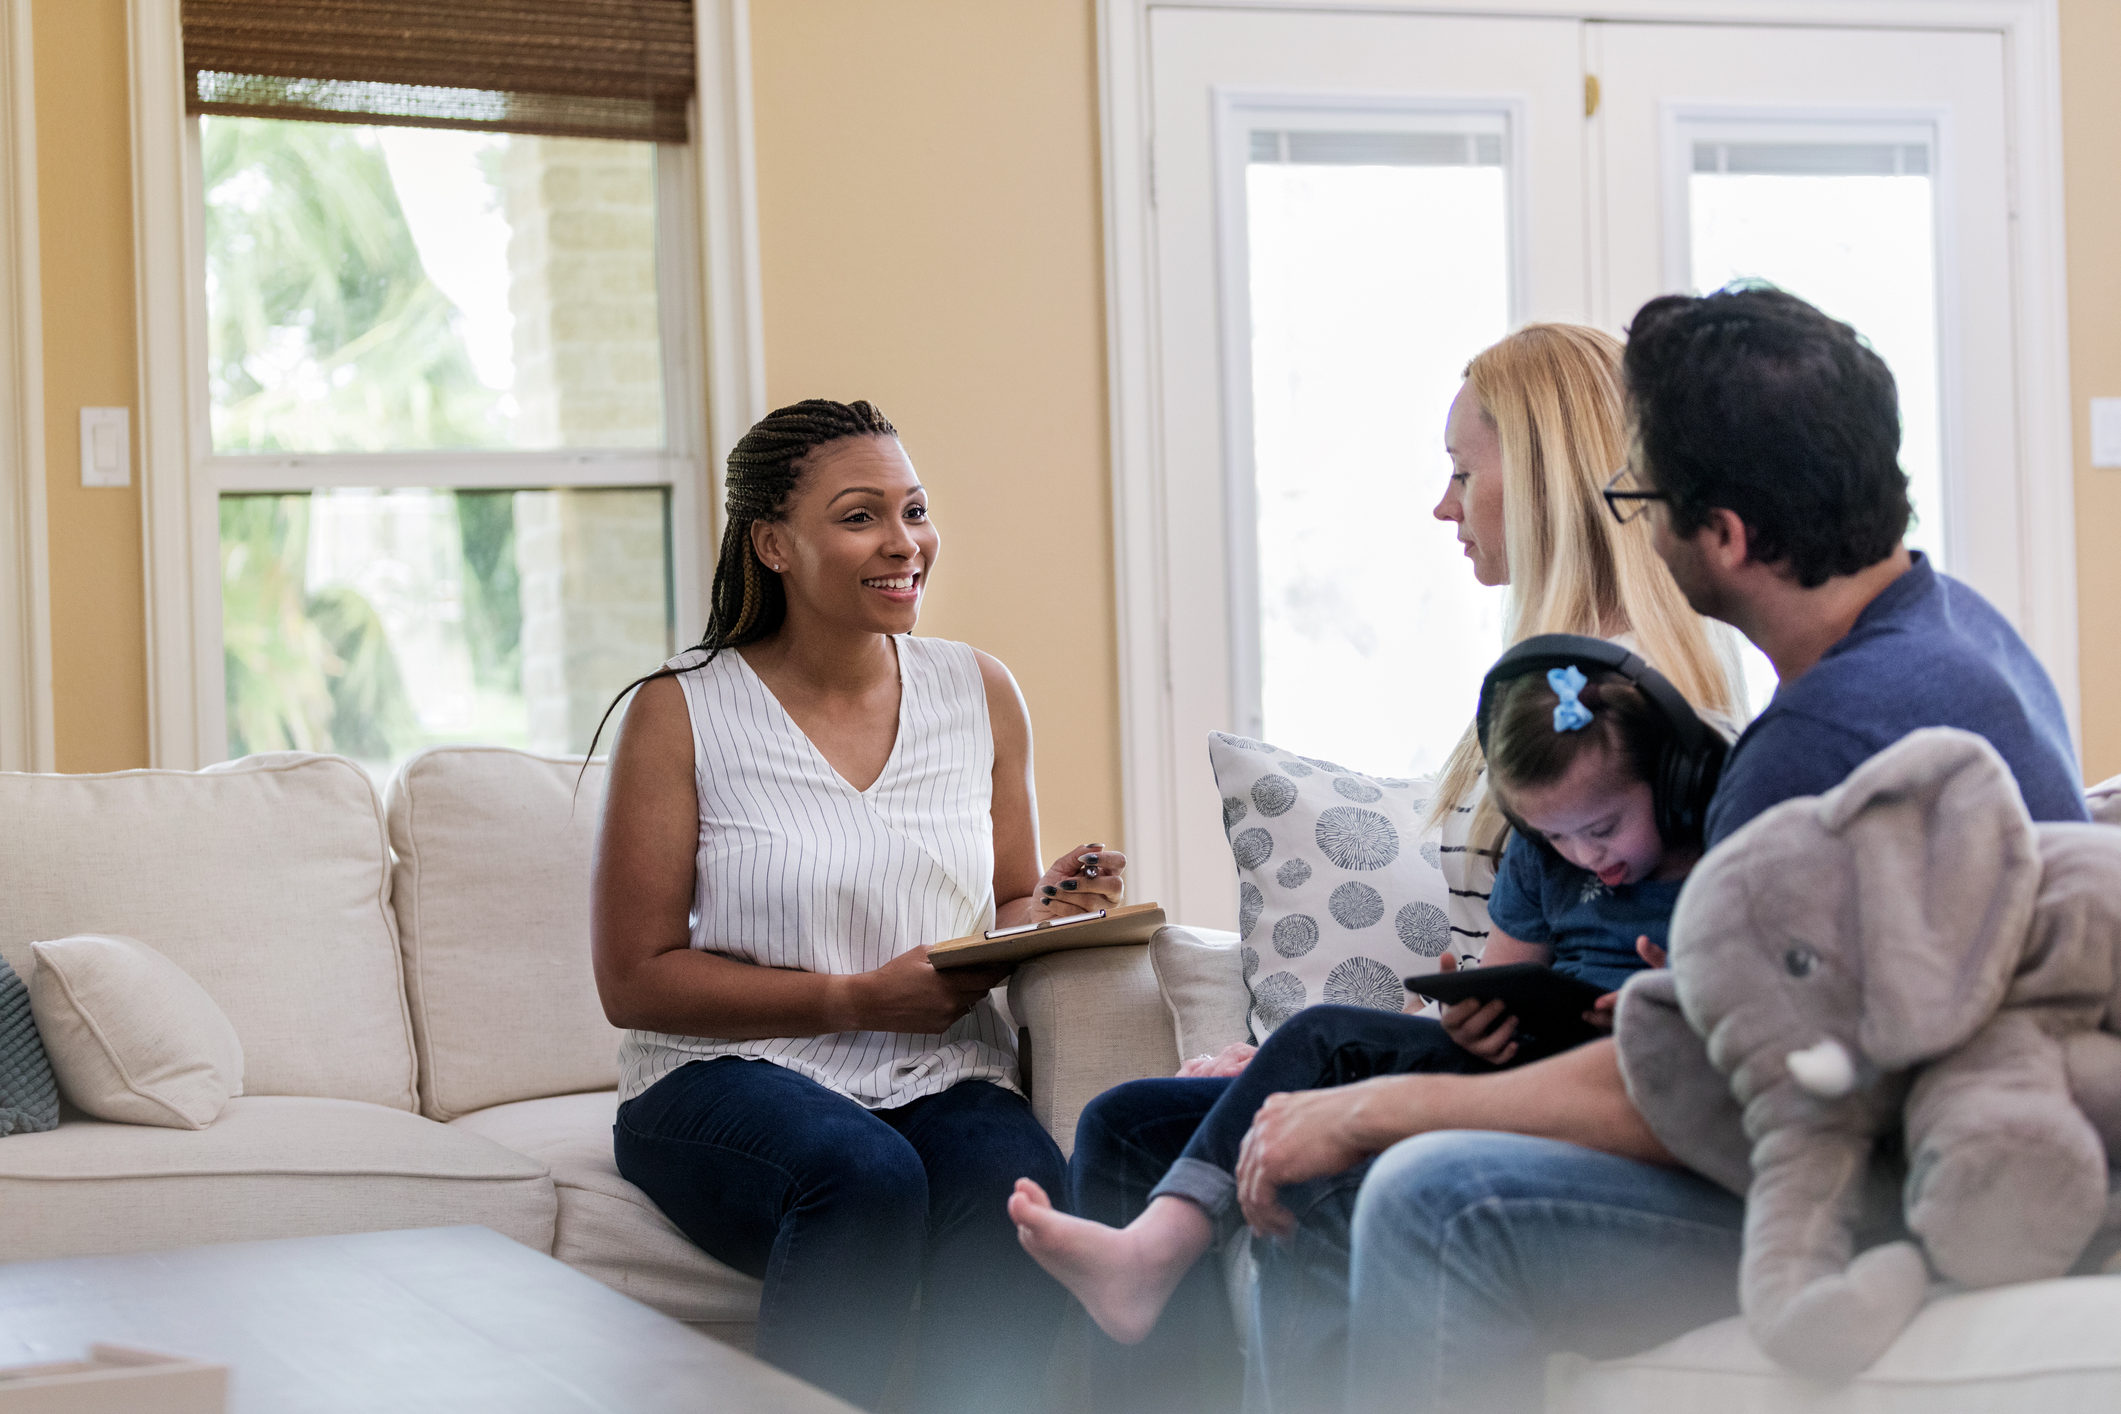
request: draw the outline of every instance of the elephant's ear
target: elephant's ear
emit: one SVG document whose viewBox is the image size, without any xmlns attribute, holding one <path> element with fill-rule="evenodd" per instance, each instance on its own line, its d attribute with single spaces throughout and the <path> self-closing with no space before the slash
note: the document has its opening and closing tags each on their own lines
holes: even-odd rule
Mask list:
<svg viewBox="0 0 2121 1414">
<path fill-rule="evenodd" d="M 1958 729 L 1932 728 L 1912 733 L 1865 763 L 1820 801 L 1820 822 L 1849 852 L 1855 887 L 1862 984 L 1861 1047 L 1883 1069 L 1902 1069 L 1960 1045 L 1998 1006 L 2025 943 L 2040 875 L 2036 836 L 2009 768 L 1986 739 Z"/>
</svg>

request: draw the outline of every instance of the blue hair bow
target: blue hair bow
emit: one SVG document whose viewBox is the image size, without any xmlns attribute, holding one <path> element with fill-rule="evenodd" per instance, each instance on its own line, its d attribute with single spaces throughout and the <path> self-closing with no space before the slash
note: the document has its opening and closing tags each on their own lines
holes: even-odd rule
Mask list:
<svg viewBox="0 0 2121 1414">
<path fill-rule="evenodd" d="M 1554 729 L 1557 733 L 1581 730 L 1593 721 L 1593 713 L 1581 703 L 1579 695 L 1589 681 L 1577 666 L 1571 665 L 1564 668 L 1550 669 L 1546 680 L 1559 699 L 1553 713 Z"/>
</svg>

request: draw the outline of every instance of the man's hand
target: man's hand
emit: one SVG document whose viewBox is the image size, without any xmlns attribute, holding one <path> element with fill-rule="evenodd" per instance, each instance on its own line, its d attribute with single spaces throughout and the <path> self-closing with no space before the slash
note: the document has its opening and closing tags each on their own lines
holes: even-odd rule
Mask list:
<svg viewBox="0 0 2121 1414">
<path fill-rule="evenodd" d="M 1344 1171 L 1375 1151 L 1358 1140 L 1358 1122 L 1378 1082 L 1368 1081 L 1329 1089 L 1271 1095 L 1257 1112 L 1243 1142 L 1236 1172 L 1239 1201 L 1247 1221 L 1256 1234 L 1283 1239 L 1294 1233 L 1296 1218 L 1277 1201 L 1280 1186 Z"/>
</svg>

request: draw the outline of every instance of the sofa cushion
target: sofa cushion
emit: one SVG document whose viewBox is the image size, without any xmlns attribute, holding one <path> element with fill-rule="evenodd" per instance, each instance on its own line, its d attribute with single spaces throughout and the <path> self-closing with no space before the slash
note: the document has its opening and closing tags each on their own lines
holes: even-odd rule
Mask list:
<svg viewBox="0 0 2121 1414">
<path fill-rule="evenodd" d="M 1987 1414 L 2006 1409 L 2040 1410 L 2044 1414 L 2114 1410 L 2121 1400 L 2121 1276 L 2098 1276 L 2046 1281 L 1951 1295 L 1931 1302 L 1872 1368 L 1841 1388 L 1826 1388 L 1778 1369 L 1752 1342 L 1739 1318 L 1701 1328 L 1637 1357 L 1596 1363 L 1565 1356 L 1550 1364 L 1549 1414 L 1641 1414 L 1645 1411 L 1718 1410 L 1762 1414 Z"/>
<path fill-rule="evenodd" d="M 2087 792 L 2087 803 L 2092 819 L 2099 823 L 2121 825 L 2121 776 L 2115 776 L 2089 788 Z"/>
<path fill-rule="evenodd" d="M 617 1107 L 615 1090 L 510 1103 L 453 1120 L 451 1128 L 479 1135 L 544 1162 L 559 1195 L 553 1255 L 615 1289 L 677 1319 L 699 1324 L 755 1321 L 762 1284 L 715 1260 L 689 1241 L 640 1190 L 621 1177 L 614 1162 L 612 1133 Z"/>
<path fill-rule="evenodd" d="M 151 770 L 87 776 L 0 774 L 0 955 L 27 976 L 30 942 L 86 932 L 141 938 L 200 984 L 232 1022 L 244 1050 L 247 1094 L 339 1097 L 410 1109 L 414 1106 L 414 1054 L 389 900 L 389 857 L 380 802 L 366 774 L 343 758 L 282 754 L 201 773 Z"/>
<path fill-rule="evenodd" d="M 443 1121 L 505 1102 L 615 1087 L 620 1033 L 604 1019 L 591 966 L 589 938 L 590 865 L 606 773 L 604 762 L 542 757 L 503 748 L 446 747 L 413 756 L 390 783 L 388 812 L 391 840 L 398 857 L 394 894 L 420 1062 L 422 1112 Z"/>
<path fill-rule="evenodd" d="M 135 939 L 98 935 L 83 935 L 31 944 L 36 961 L 30 989 L 35 1018 L 66 1100 L 92 1117 L 119 1122 L 200 1130 L 213 1122 L 231 1097 L 242 1094 L 243 1051 L 231 1024 L 204 989 L 170 961 Z"/>
<path fill-rule="evenodd" d="M 484 1225 L 540 1251 L 550 1251 L 555 1207 L 552 1183 L 536 1159 L 399 1109 L 343 1100 L 247 1096 L 231 1100 L 216 1123 L 199 1132 L 71 1119 L 48 1133 L 11 1136 L 0 1148 L 0 1251 L 10 1261 L 140 1251 L 218 1242 L 462 1224 Z"/>
</svg>

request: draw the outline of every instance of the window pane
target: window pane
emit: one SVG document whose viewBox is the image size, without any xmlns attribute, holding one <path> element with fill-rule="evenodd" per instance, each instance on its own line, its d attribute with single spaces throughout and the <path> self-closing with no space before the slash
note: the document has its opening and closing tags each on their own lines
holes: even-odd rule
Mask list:
<svg viewBox="0 0 2121 1414">
<path fill-rule="evenodd" d="M 1468 358 L 1509 330 L 1510 225 L 1500 122 L 1481 132 L 1304 135 L 1254 134 L 1247 171 L 1262 729 L 1268 740 L 1371 772 L 1409 774 L 1436 768 L 1469 721 L 1481 676 L 1500 648 L 1502 600 L 1476 584 L 1452 528 L 1429 515 L 1449 476 L 1442 445 L 1445 416 Z"/>
<path fill-rule="evenodd" d="M 1937 301 L 1932 165 L 1929 143 L 1868 138 L 1858 132 L 1845 141 L 1725 140 L 1696 137 L 1689 183 L 1691 285 L 1699 293 L 1741 278 L 1767 279 L 1858 329 L 1890 367 L 1898 384 L 1902 419 L 1901 465 L 1909 476 L 1916 520 L 1908 541 L 1944 566 Z"/>
<path fill-rule="evenodd" d="M 673 652 L 668 491 L 656 488 L 499 491 L 349 490 L 222 497 L 220 515 L 229 756 L 279 749 L 332 751 L 351 756 L 381 776 L 417 749 L 444 742 L 487 742 L 554 754 L 580 753 L 614 692 Z"/>
<path fill-rule="evenodd" d="M 664 442 L 656 262 L 655 145 L 644 143 L 206 116 L 200 120 L 204 180 L 210 401 L 213 444 L 221 452 L 361 452 L 450 448 L 526 449 L 659 447 Z"/>
</svg>

